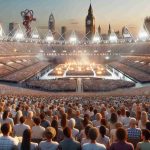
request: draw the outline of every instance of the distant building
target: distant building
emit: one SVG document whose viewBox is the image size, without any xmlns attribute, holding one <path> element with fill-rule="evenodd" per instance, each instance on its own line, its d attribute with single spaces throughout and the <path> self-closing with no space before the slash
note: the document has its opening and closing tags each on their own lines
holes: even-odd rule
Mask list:
<svg viewBox="0 0 150 150">
<path fill-rule="evenodd" d="M 88 14 L 86 18 L 86 24 L 85 22 L 86 28 L 86 36 L 89 40 L 93 40 L 92 39 L 95 34 L 95 18 L 93 14 L 93 10 L 91 5 L 91 3 L 88 11 Z"/>
<path fill-rule="evenodd" d="M 109 25 L 108 33 L 109 37 L 112 32 L 111 25 L 109 24 Z"/>
<path fill-rule="evenodd" d="M 127 27 L 123 27 L 122 30 L 122 35 L 125 41 L 128 42 L 133 42 L 134 40 L 134 38 L 131 33 L 130 33 L 128 28 Z"/>
<path fill-rule="evenodd" d="M 144 21 L 144 28 L 147 29 L 145 30 L 149 32 L 150 35 L 150 17 L 146 17 Z"/>
<path fill-rule="evenodd" d="M 99 24 L 98 30 L 98 34 L 101 35 L 101 28 Z"/>
<path fill-rule="evenodd" d="M 64 26 L 62 26 L 61 29 L 61 40 L 66 40 L 66 34 L 67 28 Z"/>
<path fill-rule="evenodd" d="M 51 13 L 49 17 L 48 27 L 49 29 L 52 33 L 53 34 L 55 34 L 55 19 L 53 14 Z"/>
<path fill-rule="evenodd" d="M 13 23 L 9 23 L 9 36 L 14 36 L 16 31 L 17 31 L 17 30 L 19 26 L 19 24 L 17 23 L 11 22 Z"/>
</svg>

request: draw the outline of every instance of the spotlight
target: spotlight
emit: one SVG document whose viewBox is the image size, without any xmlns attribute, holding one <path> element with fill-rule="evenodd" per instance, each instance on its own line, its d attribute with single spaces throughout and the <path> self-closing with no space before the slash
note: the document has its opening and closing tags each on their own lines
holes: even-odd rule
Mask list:
<svg viewBox="0 0 150 150">
<path fill-rule="evenodd" d="M 147 32 L 145 31 L 141 31 L 139 34 L 139 38 L 141 41 L 145 41 L 149 39 L 149 36 Z"/>
</svg>

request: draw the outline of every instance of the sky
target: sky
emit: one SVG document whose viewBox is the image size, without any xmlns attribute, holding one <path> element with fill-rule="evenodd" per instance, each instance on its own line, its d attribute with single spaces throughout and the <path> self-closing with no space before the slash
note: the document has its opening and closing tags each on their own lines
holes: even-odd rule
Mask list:
<svg viewBox="0 0 150 150">
<path fill-rule="evenodd" d="M 11 22 L 16 22 L 22 24 L 22 19 L 20 13 L 22 11 L 26 9 L 32 9 L 34 12 L 37 21 L 31 25 L 36 26 L 47 26 L 48 24 L 48 19 L 51 12 L 53 13 L 56 21 L 56 30 L 60 30 L 60 26 L 65 26 L 70 29 L 73 30 L 78 30 L 84 32 L 85 30 L 85 18 L 87 14 L 90 2 L 90 0 L 0 0 L 0 21 L 5 28 Z M 115 31 L 120 30 L 125 25 L 130 28 L 134 29 L 138 29 L 142 26 L 144 19 L 146 16 L 150 16 L 150 0 L 92 0 L 92 5 L 94 13 L 94 15 L 96 19 L 96 27 L 101 24 L 102 32 L 107 32 L 108 28 L 108 24 L 110 23 L 112 27 Z"/>
</svg>

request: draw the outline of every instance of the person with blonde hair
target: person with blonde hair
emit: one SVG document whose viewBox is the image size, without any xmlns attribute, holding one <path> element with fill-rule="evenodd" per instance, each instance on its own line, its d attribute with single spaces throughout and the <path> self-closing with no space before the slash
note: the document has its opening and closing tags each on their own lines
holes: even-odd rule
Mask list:
<svg viewBox="0 0 150 150">
<path fill-rule="evenodd" d="M 94 127 L 98 127 L 101 126 L 101 122 L 102 116 L 100 113 L 97 113 L 96 116 L 96 120 L 92 121 Z"/>
<path fill-rule="evenodd" d="M 141 114 L 141 118 L 138 123 L 138 127 L 141 129 L 146 129 L 146 123 L 148 120 L 148 116 L 146 112 L 144 111 L 142 111 Z"/>
</svg>

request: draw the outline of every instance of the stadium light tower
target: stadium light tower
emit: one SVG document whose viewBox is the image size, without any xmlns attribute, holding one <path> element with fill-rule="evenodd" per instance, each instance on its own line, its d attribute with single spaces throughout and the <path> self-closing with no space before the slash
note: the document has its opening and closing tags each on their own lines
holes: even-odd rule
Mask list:
<svg viewBox="0 0 150 150">
<path fill-rule="evenodd" d="M 71 34 L 70 39 L 69 37 L 69 42 L 74 45 L 75 44 L 77 44 L 77 40 L 78 41 L 74 30 Z"/>
<path fill-rule="evenodd" d="M 109 39 L 110 43 L 117 43 L 118 39 L 115 33 L 113 31 L 110 35 Z"/>
<path fill-rule="evenodd" d="M 18 41 L 23 41 L 24 39 L 24 34 L 19 24 L 19 27 L 15 34 L 13 38 Z"/>
<path fill-rule="evenodd" d="M 99 44 L 101 42 L 101 38 L 99 34 L 97 33 L 99 32 L 96 32 L 93 38 L 92 43 L 97 44 Z"/>
<path fill-rule="evenodd" d="M 49 31 L 45 39 L 45 42 L 50 44 L 51 43 L 54 41 L 54 37 L 51 31 L 49 29 Z"/>
<path fill-rule="evenodd" d="M 139 32 L 139 40 L 143 41 L 147 41 L 149 39 L 149 35 L 144 28 Z"/>
</svg>

